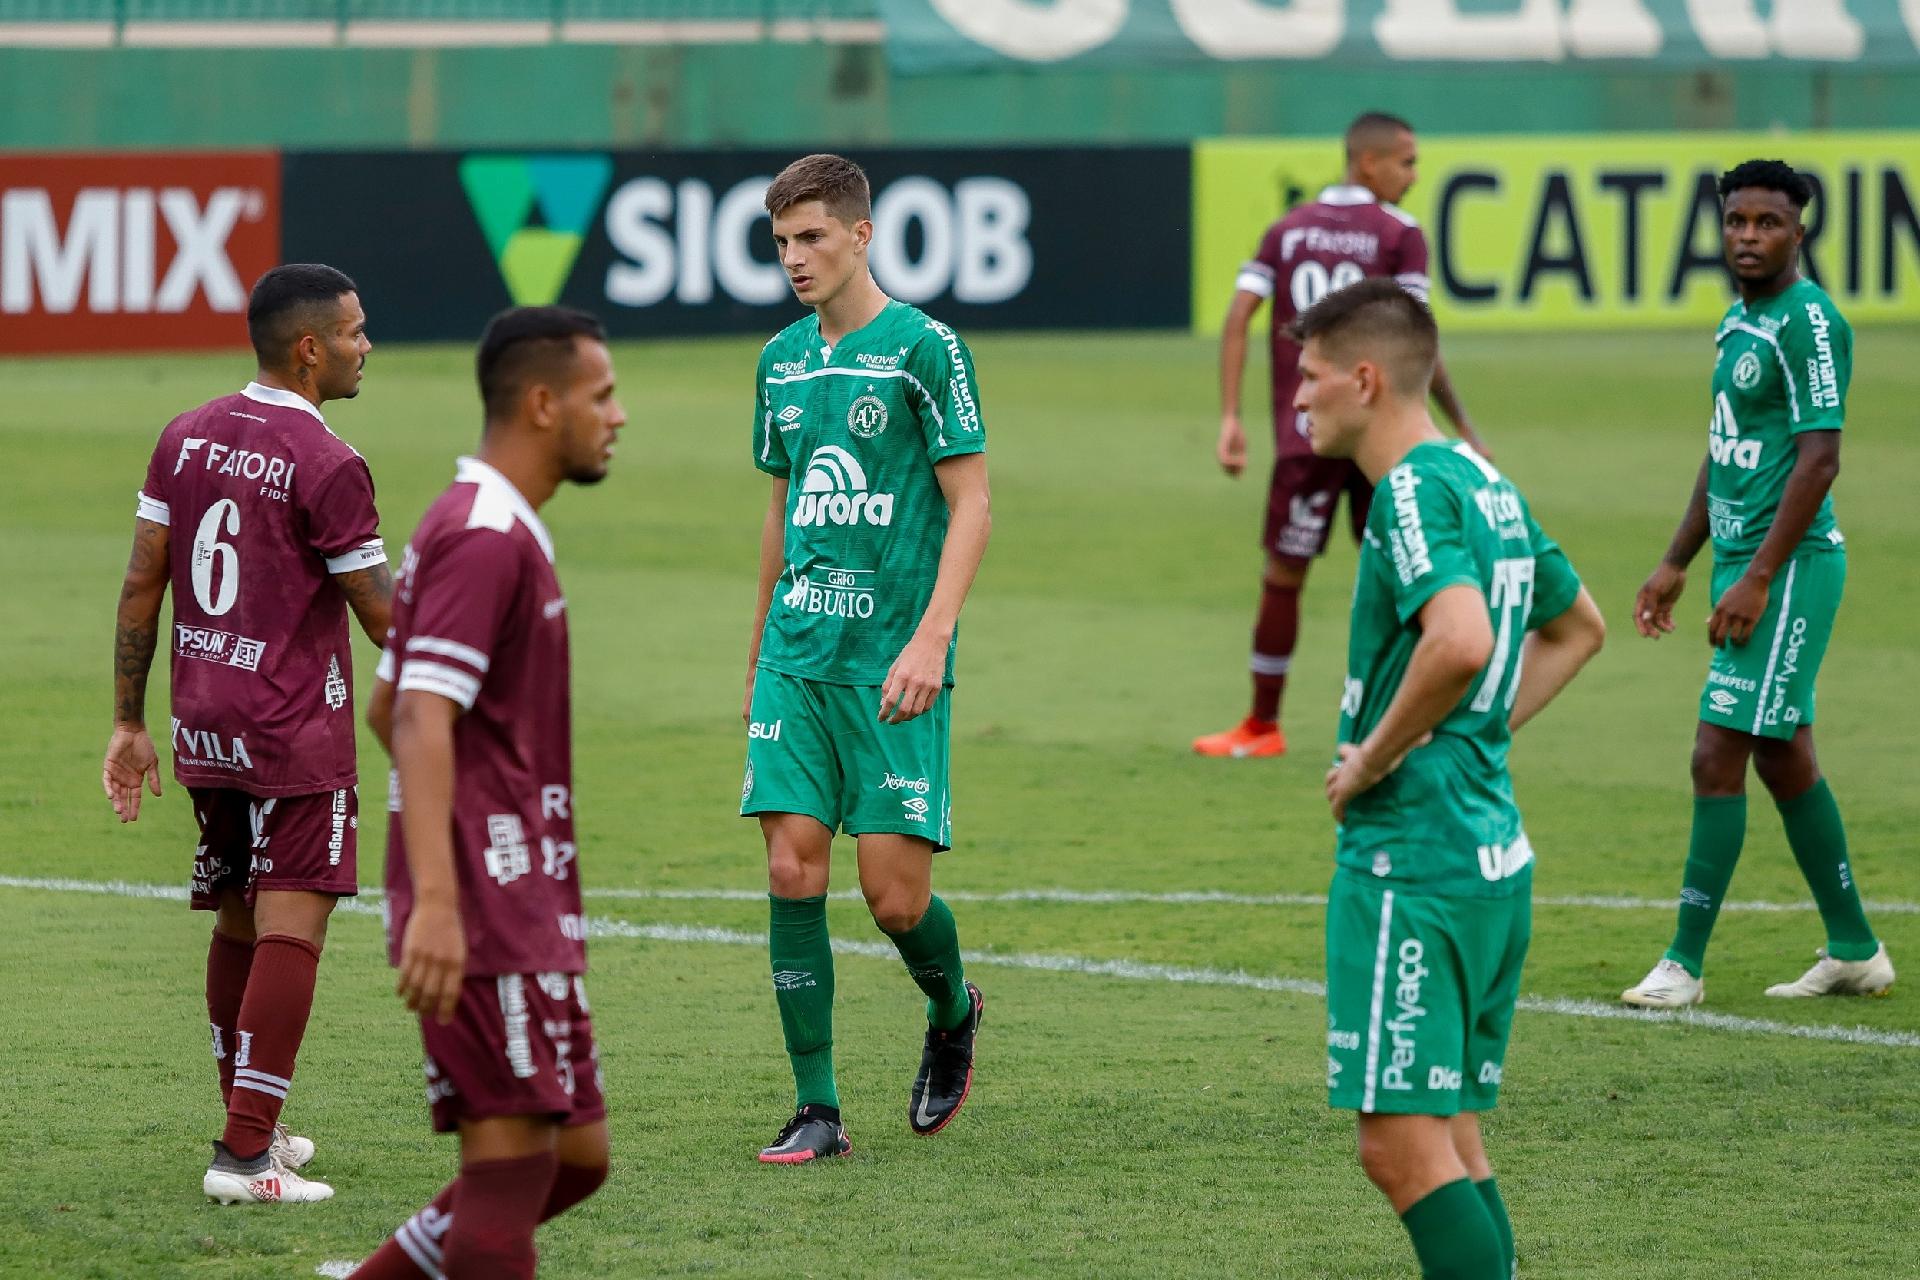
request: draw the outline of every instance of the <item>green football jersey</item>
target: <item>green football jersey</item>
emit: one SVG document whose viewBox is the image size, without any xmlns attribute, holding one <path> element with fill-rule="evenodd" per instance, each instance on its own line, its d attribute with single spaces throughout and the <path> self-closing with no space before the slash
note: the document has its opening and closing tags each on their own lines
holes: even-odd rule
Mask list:
<svg viewBox="0 0 1920 1280">
<path fill-rule="evenodd" d="M 1484 594 L 1495 643 L 1488 664 L 1462 701 L 1435 728 L 1431 743 L 1414 749 L 1396 772 L 1352 801 L 1338 835 L 1338 864 L 1425 892 L 1454 896 L 1502 896 L 1523 887 L 1531 856 L 1507 769 L 1508 716 L 1519 685 L 1524 635 L 1570 607 L 1581 584 L 1563 552 L 1542 532 L 1516 488 L 1466 445 L 1429 442 L 1417 446 L 1377 484 L 1363 538 L 1354 596 L 1338 741 L 1359 743 L 1376 727 L 1397 693 L 1420 634 L 1418 612 L 1440 589 L 1469 585 Z"/>
<path fill-rule="evenodd" d="M 847 685 L 879 685 L 916 629 L 932 594 L 950 515 L 933 467 L 945 458 L 984 451 L 985 436 L 970 352 L 955 332 L 911 306 L 890 300 L 874 320 L 830 349 L 822 340 L 817 316 L 808 315 L 769 341 L 758 362 L 753 433 L 753 463 L 763 471 L 789 480 L 784 541 L 785 566 L 768 611 L 759 659 L 762 666 L 794 676 Z M 957 633 L 947 655 L 946 680 L 951 685 Z"/>
<path fill-rule="evenodd" d="M 1718 327 L 1709 446 L 1708 515 L 1716 560 L 1746 560 L 1759 549 L 1772 523 L 1797 457 L 1794 436 L 1809 430 L 1840 430 L 1851 373 L 1852 336 L 1850 327 L 1821 287 L 1804 277 L 1777 295 L 1754 303 L 1735 302 Z M 1828 494 L 1797 550 L 1832 549 L 1842 545 Z"/>
</svg>

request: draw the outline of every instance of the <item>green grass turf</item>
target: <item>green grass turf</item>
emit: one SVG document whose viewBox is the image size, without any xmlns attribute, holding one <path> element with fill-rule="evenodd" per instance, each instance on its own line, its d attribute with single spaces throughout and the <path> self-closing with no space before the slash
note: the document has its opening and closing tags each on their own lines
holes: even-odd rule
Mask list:
<svg viewBox="0 0 1920 1280">
<path fill-rule="evenodd" d="M 610 1090 L 616 1169 L 603 1194 L 541 1235 L 546 1274 L 558 1276 L 1408 1276 L 1414 1267 L 1403 1233 L 1352 1162 L 1351 1120 L 1324 1107 L 1320 1003 L 1309 995 L 975 965 L 990 1001 L 975 1099 L 937 1141 L 911 1138 L 903 1117 L 921 1027 L 917 997 L 895 961 L 842 956 L 837 1047 L 854 1157 L 827 1168 L 766 1170 L 750 1160 L 792 1101 L 762 951 L 753 946 L 606 937 L 593 943 L 591 989 Z M 1353 549 L 1342 542 L 1315 571 L 1286 715 L 1295 753 L 1280 763 L 1199 762 L 1185 743 L 1241 712 L 1263 485 L 1213 468 L 1212 344 L 1165 336 L 982 337 L 976 347 L 994 466 L 996 538 L 964 622 L 955 713 L 956 851 L 938 864 L 943 888 L 1320 893 L 1327 882 L 1332 831 L 1319 790 L 1335 717 Z M 206 922 L 175 903 L 0 887 L 7 1105 L 0 1114 L 0 1276 L 293 1277 L 366 1253 L 446 1179 L 454 1149 L 426 1129 L 415 1029 L 392 996 L 373 917 L 337 916 L 288 1118 L 317 1139 L 336 1201 L 303 1209 L 215 1210 L 197 1192 L 217 1114 L 200 991 Z M 1708 1278 L 1909 1275 L 1920 1252 L 1920 1049 L 1522 1012 L 1489 1139 L 1531 1276 Z M 630 421 L 612 479 L 549 507 L 573 621 L 581 856 L 589 888 L 762 889 L 757 832 L 733 816 L 743 745 L 737 718 L 763 480 L 748 465 L 749 342 L 625 345 L 616 352 Z M 1672 898 L 1685 848 L 1693 709 L 1704 670 L 1704 564 L 1665 643 L 1633 638 L 1626 606 L 1667 539 L 1702 451 L 1710 346 L 1702 335 L 1454 340 L 1448 358 L 1483 431 L 1614 622 L 1610 648 L 1514 750 L 1542 894 Z M 0 600 L 0 874 L 183 884 L 192 820 L 175 785 L 131 829 L 116 826 L 95 781 L 110 719 L 110 616 L 148 450 L 168 415 L 239 385 L 248 368 L 234 358 L 9 361 L 0 406 L 0 526 L 14 585 Z M 1820 742 L 1870 898 L 1920 901 L 1911 771 L 1920 659 L 1911 638 L 1920 511 L 1909 497 L 1920 453 L 1906 425 L 1920 382 L 1908 332 L 1862 334 L 1838 505 L 1852 555 L 1848 598 L 1822 680 Z M 1318 978 L 1322 915 L 1315 907 L 987 902 L 955 906 L 967 948 Z M 329 406 L 330 421 L 369 458 L 396 547 L 476 433 L 468 351 L 378 348 L 359 402 Z M 1783 1005 L 1759 990 L 1801 970 L 1822 938 L 1813 912 L 1727 913 L 1709 959 L 1711 1010 L 1786 1023 L 1920 1033 L 1913 998 Z M 1525 988 L 1531 995 L 1609 1001 L 1660 954 L 1670 910 L 1541 906 Z M 1805 896 L 1769 805 L 1757 793 L 1734 898 L 1789 903 Z M 592 914 L 637 924 L 763 930 L 761 903 L 595 897 Z M 362 881 L 378 882 L 382 759 L 369 741 Z M 1920 915 L 1875 916 L 1897 960 L 1920 965 Z M 857 902 L 834 902 L 836 937 L 879 941 Z M 149 717 L 166 724 L 161 673 Z"/>
</svg>

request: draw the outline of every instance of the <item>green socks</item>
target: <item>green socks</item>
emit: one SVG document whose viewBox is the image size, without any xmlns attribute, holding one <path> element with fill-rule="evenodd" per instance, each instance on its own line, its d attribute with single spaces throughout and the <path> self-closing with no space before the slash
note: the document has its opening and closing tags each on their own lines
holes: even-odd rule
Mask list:
<svg viewBox="0 0 1920 1280">
<path fill-rule="evenodd" d="M 825 895 L 792 900 L 770 895 L 769 950 L 777 1005 L 796 1083 L 797 1107 L 813 1104 L 839 1108 L 832 1056 L 832 1009 L 834 993 L 834 966 L 827 926 Z"/>
<path fill-rule="evenodd" d="M 1504 1270 L 1501 1238 L 1475 1183 L 1464 1177 L 1435 1189 L 1401 1215 L 1420 1263 L 1424 1280 L 1507 1280 L 1510 1270 Z"/>
<path fill-rule="evenodd" d="M 1879 943 L 1867 921 L 1848 862 L 1846 837 L 1837 805 L 1824 777 L 1806 792 L 1778 806 L 1789 844 L 1814 897 L 1828 935 L 1827 953 L 1836 960 L 1859 962 L 1873 958 Z"/>
<path fill-rule="evenodd" d="M 1489 1215 L 1492 1219 L 1501 1248 L 1503 1268 L 1500 1274 L 1502 1280 L 1509 1280 L 1517 1274 L 1513 1231 L 1507 1210 L 1494 1179 L 1490 1178 L 1474 1184 Z"/>
<path fill-rule="evenodd" d="M 963 967 L 954 919 L 948 906 L 937 895 L 931 897 L 928 908 L 919 923 L 905 933 L 887 934 L 898 950 L 910 975 L 928 998 L 928 1015 L 931 1025 L 940 1030 L 951 1030 L 964 1022 L 970 1011 L 970 999 L 965 989 Z"/>
<path fill-rule="evenodd" d="M 1746 798 L 1743 794 L 1724 797 L 1695 797 L 1693 822 L 1674 939 L 1665 956 L 1683 966 L 1696 979 L 1702 972 L 1706 948 L 1743 845 L 1746 823 Z"/>
<path fill-rule="evenodd" d="M 1879 943 L 1866 919 L 1848 862 L 1845 829 L 1828 783 L 1823 778 L 1804 794 L 1777 805 L 1793 853 L 1816 901 L 1828 935 L 1827 953 L 1838 961 L 1865 961 L 1876 953 Z M 1741 850 L 1746 826 L 1746 800 L 1744 796 L 1695 798 L 1692 832 L 1674 939 L 1666 954 L 1696 977 L 1701 974 L 1707 944 Z"/>
</svg>

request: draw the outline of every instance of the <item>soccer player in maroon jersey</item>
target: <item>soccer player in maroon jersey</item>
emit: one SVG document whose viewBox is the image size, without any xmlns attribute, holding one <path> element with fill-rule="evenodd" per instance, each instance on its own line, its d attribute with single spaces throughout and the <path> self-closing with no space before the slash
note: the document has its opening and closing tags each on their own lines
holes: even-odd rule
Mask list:
<svg viewBox="0 0 1920 1280">
<path fill-rule="evenodd" d="M 1390 276 L 1424 303 L 1429 291 L 1427 243 L 1415 220 L 1394 205 L 1416 181 L 1417 148 L 1412 126 L 1395 116 L 1370 112 L 1356 118 L 1345 133 L 1346 180 L 1294 209 L 1267 230 L 1253 259 L 1242 265 L 1223 331 L 1221 349 L 1222 422 L 1216 458 L 1230 477 L 1246 468 L 1247 446 L 1239 410 L 1249 324 L 1260 306 L 1272 299 L 1270 354 L 1275 456 L 1262 541 L 1266 561 L 1250 659 L 1253 701 L 1247 718 L 1228 730 L 1197 738 L 1192 747 L 1200 755 L 1226 757 L 1278 757 L 1287 750 L 1278 715 L 1298 631 L 1299 599 L 1311 561 L 1325 550 L 1338 497 L 1346 492 L 1351 529 L 1357 539 L 1366 522 L 1371 487 L 1350 460 L 1315 457 L 1294 406 L 1300 349 L 1287 332 L 1292 320 L 1326 293 L 1370 276 Z M 1454 392 L 1443 363 L 1436 365 L 1431 395 L 1464 440 L 1490 459 Z"/>
<path fill-rule="evenodd" d="M 332 1188 L 293 1172 L 313 1158 L 313 1144 L 278 1124 L 308 1018 L 328 919 L 339 897 L 356 894 L 357 790 L 348 607 L 377 644 L 387 635 L 392 591 L 368 467 L 358 453 L 328 428 L 319 406 L 357 396 L 369 343 L 355 284 L 331 266 L 292 263 L 266 272 L 251 291 L 247 323 L 259 370 L 247 387 L 176 417 L 162 432 L 138 498 L 135 540 L 119 603 L 115 647 L 115 726 L 105 754 L 102 785 L 123 823 L 138 819 L 143 785 L 161 795 L 158 757 L 145 723 L 145 696 L 164 594 L 173 586 L 170 737 L 176 778 L 189 792 L 201 835 L 192 875 L 192 906 L 215 913 L 205 992 L 227 1123 L 202 1186 L 222 1203 L 325 1200 Z"/>
<path fill-rule="evenodd" d="M 453 485 L 428 509 L 403 556 L 393 623 L 368 719 L 393 756 L 387 868 L 390 960 L 399 971 L 399 993 L 420 1017 L 433 1128 L 460 1134 L 460 1174 L 353 1273 L 360 1280 L 533 1277 L 535 1227 L 590 1196 L 606 1178 L 609 1148 L 598 1056 L 584 991 L 585 937 L 574 830 L 566 599 L 555 573 L 553 544 L 537 513 L 562 483 L 593 484 L 605 479 L 623 414 L 602 326 L 592 316 L 563 307 L 503 311 L 490 322 L 477 357 L 485 425 L 477 457 L 461 458 Z"/>
</svg>

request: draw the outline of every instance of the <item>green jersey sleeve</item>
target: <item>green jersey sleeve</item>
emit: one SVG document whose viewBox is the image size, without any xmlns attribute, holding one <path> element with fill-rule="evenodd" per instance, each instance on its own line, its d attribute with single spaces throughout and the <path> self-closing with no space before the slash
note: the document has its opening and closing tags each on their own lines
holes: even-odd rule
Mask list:
<svg viewBox="0 0 1920 1280">
<path fill-rule="evenodd" d="M 1558 544 L 1546 535 L 1529 510 L 1526 516 L 1526 526 L 1534 560 L 1534 588 L 1531 609 L 1525 624 L 1528 631 L 1539 628 L 1559 616 L 1572 606 L 1581 588 L 1581 582 L 1570 561 Z"/>
<path fill-rule="evenodd" d="M 1445 482 L 1442 473 L 1416 470 L 1404 462 L 1387 473 L 1384 494 L 1376 494 L 1369 521 L 1381 526 L 1375 533 L 1384 546 L 1392 567 L 1391 588 L 1396 611 L 1402 626 L 1412 621 L 1435 594 L 1452 585 L 1471 585 L 1484 594 L 1486 587 L 1474 561 L 1463 522 L 1463 492 Z"/>
<path fill-rule="evenodd" d="M 1793 433 L 1816 430 L 1839 430 L 1843 426 L 1845 400 L 1850 382 L 1852 336 L 1849 324 L 1823 295 L 1798 298 L 1794 311 L 1779 332 L 1780 351 L 1787 374 L 1787 391 L 1790 398 L 1790 428 Z"/>
<path fill-rule="evenodd" d="M 766 381 L 770 346 L 764 348 L 757 362 L 754 381 L 753 460 L 757 468 L 775 477 L 788 478 L 791 473 L 791 460 L 784 443 L 781 424 L 775 422 Z"/>
<path fill-rule="evenodd" d="M 951 457 L 984 451 L 986 444 L 972 357 L 964 341 L 949 327 L 929 318 L 926 335 L 912 345 L 904 367 L 915 393 L 913 398 L 928 460 L 935 462 Z"/>
</svg>

